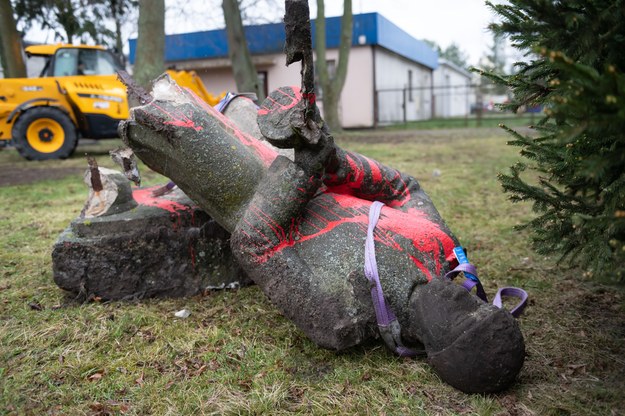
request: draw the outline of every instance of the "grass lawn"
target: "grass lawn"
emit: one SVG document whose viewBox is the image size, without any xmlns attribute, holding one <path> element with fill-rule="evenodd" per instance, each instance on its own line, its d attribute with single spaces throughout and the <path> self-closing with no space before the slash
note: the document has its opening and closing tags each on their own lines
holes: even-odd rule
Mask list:
<svg viewBox="0 0 625 416">
<path fill-rule="evenodd" d="M 419 130 L 427 129 L 472 128 L 479 127 L 483 128 L 494 127 L 498 127 L 500 123 L 504 123 L 510 127 L 523 127 L 537 123 L 541 119 L 541 114 L 531 113 L 515 114 L 504 112 L 492 112 L 490 113 L 484 113 L 480 119 L 475 114 L 465 117 L 437 118 L 427 120 L 413 121 L 405 123 L 398 123 L 384 128 L 394 130 L 398 129 Z"/>
<path fill-rule="evenodd" d="M 441 382 L 424 360 L 396 358 L 379 343 L 337 354 L 317 347 L 275 310 L 257 287 L 212 292 L 202 296 L 183 299 L 149 299 L 136 302 L 78 303 L 55 286 L 52 278 L 50 249 L 58 235 L 79 213 L 88 193 L 82 182 L 85 152 L 96 156 L 101 166 L 114 167 L 106 152 L 119 143 L 111 141 L 79 146 L 75 157 L 64 161 L 26 162 L 12 149 L 0 150 L 0 176 L 10 177 L 9 184 L 35 175 L 37 182 L 0 186 L 0 414 L 105 415 L 257 414 L 484 415 L 617 415 L 625 411 L 625 293 L 622 288 L 588 282 L 575 270 L 534 254 L 527 245 L 527 235 L 511 229 L 532 215 L 528 205 L 512 205 L 502 193 L 495 176 L 516 160 L 515 149 L 506 145 L 507 136 L 498 129 L 450 130 L 384 130 L 349 133 L 338 139 L 339 144 L 417 176 L 480 270 L 487 292 L 492 296 L 498 286 L 513 285 L 524 287 L 532 299 L 520 322 L 526 341 L 527 359 L 517 384 L 509 391 L 496 395 L 466 395 Z M 164 178 L 142 169 L 146 185 L 164 182 Z M 184 308 L 192 310 L 189 319 L 177 319 L 173 313 Z"/>
</svg>

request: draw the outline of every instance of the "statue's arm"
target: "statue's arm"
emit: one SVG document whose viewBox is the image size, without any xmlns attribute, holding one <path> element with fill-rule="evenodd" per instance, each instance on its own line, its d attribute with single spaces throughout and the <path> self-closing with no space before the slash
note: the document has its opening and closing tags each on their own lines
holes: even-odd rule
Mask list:
<svg viewBox="0 0 625 416">
<path fill-rule="evenodd" d="M 319 188 L 321 181 L 318 175 L 310 175 L 290 160 L 283 156 L 278 156 L 269 168 L 265 176 L 261 181 L 253 197 L 244 212 L 235 229 L 239 243 L 237 248 L 242 258 L 259 260 L 268 258 L 275 252 L 277 247 L 291 246 L 297 236 L 298 224 L 301 212 Z"/>
</svg>

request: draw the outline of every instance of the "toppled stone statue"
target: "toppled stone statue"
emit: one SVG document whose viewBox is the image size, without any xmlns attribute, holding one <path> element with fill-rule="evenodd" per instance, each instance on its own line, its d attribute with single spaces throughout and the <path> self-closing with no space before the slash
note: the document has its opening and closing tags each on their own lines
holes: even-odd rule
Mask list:
<svg viewBox="0 0 625 416">
<path fill-rule="evenodd" d="M 294 149 L 294 161 L 277 153 L 256 138 L 239 130 L 234 123 L 164 76 L 155 82 L 152 96 L 130 84 L 129 93 L 143 97 L 142 105 L 132 109 L 130 120 L 120 125 L 120 136 L 148 166 L 170 178 L 231 234 L 231 249 L 241 266 L 279 309 L 313 341 L 324 348 L 342 350 L 381 336 L 387 346 L 400 355 L 413 355 L 422 349 L 437 373 L 448 383 L 464 392 L 495 392 L 507 388 L 515 379 L 524 362 L 524 342 L 518 324 L 509 312 L 484 302 L 443 276 L 452 269 L 473 274 L 457 241 L 416 179 L 365 157 L 339 148 L 322 120 L 315 102 L 307 0 L 287 0 L 285 22 L 287 64 L 302 60 L 302 88 L 281 88 L 269 95 L 258 112 L 260 132 L 274 146 Z"/>
<path fill-rule="evenodd" d="M 149 167 L 170 178 L 231 234 L 231 248 L 240 265 L 279 309 L 313 341 L 323 347 L 341 351 L 381 335 L 370 292 L 371 285 L 364 273 L 365 249 L 372 201 L 384 202 L 374 234 L 377 265 L 384 299 L 396 316 L 395 326 L 383 335 L 387 344 L 396 343 L 395 347 L 424 350 L 435 370 L 446 382 L 465 392 L 495 392 L 506 388 L 514 381 L 524 362 L 524 341 L 517 322 L 508 312 L 485 303 L 461 287 L 442 277 L 457 264 L 452 251 L 459 243 L 445 224 L 431 201 L 414 178 L 360 155 L 346 151 L 336 146 L 317 114 L 313 120 L 305 120 L 304 102 L 299 88 L 283 88 L 271 94 L 259 110 L 261 130 L 269 141 L 282 147 L 294 147 L 295 161 L 279 155 L 257 139 L 239 130 L 233 122 L 166 77 L 156 81 L 154 97 L 149 103 L 131 109 L 131 119 L 120 126 L 121 137 Z"/>
</svg>

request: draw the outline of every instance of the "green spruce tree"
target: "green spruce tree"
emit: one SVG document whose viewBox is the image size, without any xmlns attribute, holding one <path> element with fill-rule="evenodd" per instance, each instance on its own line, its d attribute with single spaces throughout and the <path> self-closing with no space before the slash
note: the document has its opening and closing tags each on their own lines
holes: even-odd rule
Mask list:
<svg viewBox="0 0 625 416">
<path fill-rule="evenodd" d="M 625 0 L 511 0 L 505 4 L 487 3 L 502 20 L 490 26 L 494 33 L 508 36 L 516 47 L 526 52 L 526 62 L 518 63 L 515 75 L 503 76 L 492 72 L 485 75 L 512 88 L 515 98 L 510 109 L 540 106 L 544 108 L 544 116 L 535 128 L 536 134 L 526 135 L 507 129 L 515 138 L 509 143 L 520 148 L 524 160 L 511 168 L 509 173 L 500 176 L 501 183 L 513 201 L 532 201 L 536 217 L 524 226 L 531 229 L 535 248 L 540 254 L 560 253 L 564 261 L 581 266 L 588 276 L 602 280 L 610 279 L 625 282 L 625 52 Z"/>
</svg>

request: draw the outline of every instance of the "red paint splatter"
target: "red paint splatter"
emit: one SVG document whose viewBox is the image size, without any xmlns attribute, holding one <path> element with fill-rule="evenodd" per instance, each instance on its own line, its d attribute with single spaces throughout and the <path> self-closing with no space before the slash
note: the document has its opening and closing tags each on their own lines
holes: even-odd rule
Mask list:
<svg viewBox="0 0 625 416">
<path fill-rule="evenodd" d="M 260 159 L 263 164 L 268 167 L 278 155 L 277 152 L 266 145 L 256 138 L 248 134 L 241 131 L 236 124 L 226 117 L 221 113 L 201 99 L 192 91 L 187 88 L 184 88 L 190 93 L 196 104 L 206 111 L 212 117 L 218 120 L 226 132 L 236 139 L 245 147 L 252 151 L 253 154 Z"/>
<path fill-rule="evenodd" d="M 265 262 L 274 255 L 288 247 L 314 239 L 333 230 L 340 225 L 348 223 L 358 224 L 364 233 L 368 225 L 368 213 L 371 202 L 350 195 L 327 193 L 324 195 L 337 205 L 320 204 L 313 199 L 305 209 L 301 221 L 310 225 L 315 230 L 305 235 L 300 232 L 298 222 L 292 221 L 287 234 L 281 227 L 269 224 L 267 215 L 256 208 L 251 207 L 256 215 L 266 223 L 273 232 L 273 236 L 262 235 L 266 242 L 260 249 L 261 254 L 255 258 L 260 263 Z M 439 275 L 441 268 L 441 248 L 446 258 L 450 258 L 455 244 L 452 238 L 447 234 L 434 222 L 429 219 L 425 213 L 412 208 L 406 212 L 387 206 L 382 209 L 380 219 L 374 233 L 375 241 L 404 253 L 424 274 L 429 281 L 433 275 L 418 258 L 402 247 L 394 237 L 398 235 L 410 241 L 416 251 L 431 259 L 435 265 L 435 272 Z M 261 235 L 259 230 L 254 228 L 254 232 Z"/>
<path fill-rule="evenodd" d="M 287 94 L 282 88 L 273 92 L 278 92 L 291 100 L 286 104 L 282 104 L 270 97 L 267 98 L 263 103 L 262 107 L 258 111 L 258 116 L 263 116 L 276 111 L 285 112 L 297 105 L 301 101 L 303 97 L 301 91 L 298 87 L 294 86 L 292 87 L 288 87 L 293 93 L 293 95 Z"/>
<path fill-rule="evenodd" d="M 159 109 L 163 113 L 167 115 L 171 119 L 167 121 L 163 121 L 163 124 L 168 125 L 172 125 L 178 127 L 186 128 L 190 128 L 196 131 L 200 131 L 203 129 L 201 126 L 197 126 L 193 120 L 188 116 L 181 111 L 178 110 L 170 112 L 166 110 L 160 106 L 152 102 L 152 106 Z"/>
<path fill-rule="evenodd" d="M 133 191 L 133 196 L 136 202 L 141 205 L 159 208 L 176 214 L 181 211 L 187 211 L 193 208 L 192 207 L 172 200 L 161 197 L 156 197 L 152 195 L 153 191 L 161 187 L 159 186 L 139 189 Z"/>
<path fill-rule="evenodd" d="M 316 101 L 316 97 L 315 93 L 303 93 L 302 96 L 303 99 L 308 101 L 308 104 L 312 106 L 313 105 L 314 105 Z"/>
<path fill-rule="evenodd" d="M 341 179 L 339 173 L 329 173 L 324 181 L 328 187 L 328 191 L 338 194 L 349 194 L 370 201 L 377 200 L 385 202 L 389 207 L 401 207 L 411 200 L 410 187 L 405 178 L 399 171 L 383 166 L 378 162 L 361 155 L 345 151 L 345 166 L 339 168 L 344 171 L 345 178 Z"/>
</svg>

